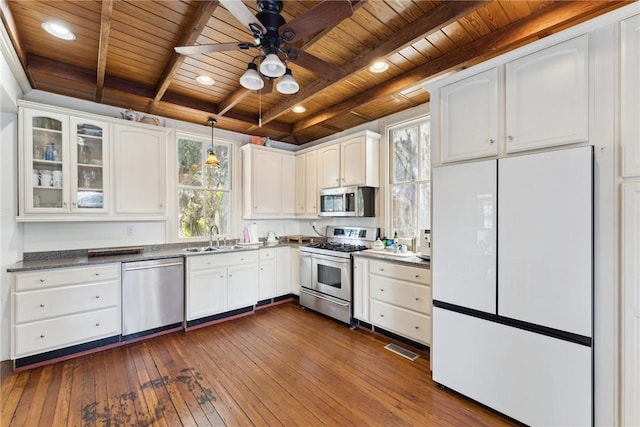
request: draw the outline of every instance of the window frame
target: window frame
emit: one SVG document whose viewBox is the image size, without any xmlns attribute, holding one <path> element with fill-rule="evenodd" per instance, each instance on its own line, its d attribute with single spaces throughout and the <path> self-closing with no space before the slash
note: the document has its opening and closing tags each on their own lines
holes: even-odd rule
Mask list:
<svg viewBox="0 0 640 427">
<path fill-rule="evenodd" d="M 225 146 L 229 157 L 228 164 L 228 185 L 226 189 L 220 189 L 203 186 L 199 187 L 193 186 L 187 186 L 180 184 L 180 144 L 181 140 L 186 140 L 198 142 L 202 144 L 203 155 L 201 159 L 201 165 L 205 169 L 204 163 L 206 159 L 206 153 L 212 142 L 211 136 L 207 136 L 185 132 L 176 132 L 175 137 L 174 156 L 175 154 L 173 179 L 175 183 L 173 194 L 175 198 L 175 208 L 172 222 L 173 224 L 171 232 L 174 236 L 176 242 L 180 243 L 204 241 L 208 240 L 208 232 L 201 236 L 185 237 L 180 237 L 180 191 L 184 189 L 193 189 L 206 192 L 211 191 L 222 191 L 227 193 L 228 202 L 227 223 L 227 233 L 220 232 L 223 235 L 232 235 L 235 224 L 233 217 L 237 212 L 235 188 L 235 173 L 236 145 L 234 142 L 219 138 L 213 137 L 213 145 Z"/>
<path fill-rule="evenodd" d="M 427 113 L 411 117 L 405 120 L 389 123 L 385 128 L 386 151 L 387 157 L 386 167 L 385 198 L 385 233 L 387 237 L 392 237 L 395 232 L 394 227 L 395 220 L 394 215 L 394 202 L 393 191 L 395 185 L 404 185 L 411 183 L 416 186 L 416 221 L 413 232 L 418 239 L 420 234 L 419 208 L 421 201 L 419 188 L 420 184 L 425 184 L 429 186 L 429 198 L 428 209 L 429 221 L 425 225 L 426 229 L 431 229 L 431 177 L 432 173 L 431 158 L 432 145 L 431 124 L 431 114 Z M 429 163 L 429 171 L 424 179 L 420 179 L 420 165 L 418 165 L 417 178 L 416 180 L 400 183 L 394 183 L 394 156 L 392 132 L 402 129 L 421 125 L 426 121 L 429 127 L 429 151 L 428 155 Z M 408 241 L 413 236 L 399 236 L 399 238 Z"/>
</svg>

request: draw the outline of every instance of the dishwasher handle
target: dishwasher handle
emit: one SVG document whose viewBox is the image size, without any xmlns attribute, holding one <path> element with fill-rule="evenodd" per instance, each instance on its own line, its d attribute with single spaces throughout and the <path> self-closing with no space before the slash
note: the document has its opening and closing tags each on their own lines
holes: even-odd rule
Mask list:
<svg viewBox="0 0 640 427">
<path fill-rule="evenodd" d="M 142 270 L 158 268 L 163 267 L 177 266 L 181 266 L 184 264 L 181 262 L 172 262 L 174 263 L 156 264 L 144 266 L 132 267 L 125 267 L 124 271 L 129 271 Z"/>
</svg>

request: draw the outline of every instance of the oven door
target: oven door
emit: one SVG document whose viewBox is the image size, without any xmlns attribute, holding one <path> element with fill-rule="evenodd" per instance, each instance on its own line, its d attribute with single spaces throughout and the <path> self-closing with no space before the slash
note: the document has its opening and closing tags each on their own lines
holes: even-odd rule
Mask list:
<svg viewBox="0 0 640 427">
<path fill-rule="evenodd" d="M 314 254 L 312 258 L 312 289 L 327 295 L 330 295 L 346 301 L 351 301 L 351 263 L 350 258 L 341 258 Z"/>
</svg>

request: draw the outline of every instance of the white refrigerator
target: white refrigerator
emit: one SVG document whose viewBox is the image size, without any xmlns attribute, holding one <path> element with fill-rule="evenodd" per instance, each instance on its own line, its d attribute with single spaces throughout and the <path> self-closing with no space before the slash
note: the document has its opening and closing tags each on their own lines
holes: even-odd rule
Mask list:
<svg viewBox="0 0 640 427">
<path fill-rule="evenodd" d="M 593 424 L 593 147 L 584 146 L 575 148 L 439 167 L 433 170 L 432 264 L 433 312 L 432 373 L 434 381 L 471 398 L 528 425 L 553 426 L 584 426 Z"/>
</svg>

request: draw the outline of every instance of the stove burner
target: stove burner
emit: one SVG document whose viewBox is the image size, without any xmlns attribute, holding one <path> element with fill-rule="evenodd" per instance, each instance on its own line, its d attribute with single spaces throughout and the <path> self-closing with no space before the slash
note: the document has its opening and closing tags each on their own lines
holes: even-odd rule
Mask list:
<svg viewBox="0 0 640 427">
<path fill-rule="evenodd" d="M 347 244 L 343 243 L 327 242 L 325 243 L 313 243 L 307 246 L 312 248 L 316 248 L 320 249 L 331 250 L 341 252 L 352 252 L 361 251 L 367 249 L 367 246 L 363 245 Z"/>
</svg>

